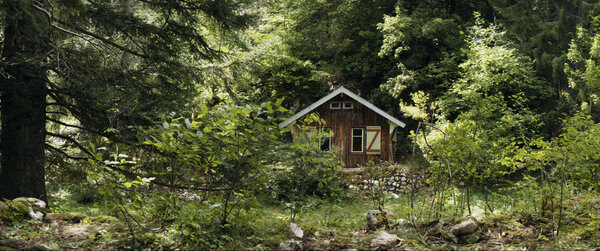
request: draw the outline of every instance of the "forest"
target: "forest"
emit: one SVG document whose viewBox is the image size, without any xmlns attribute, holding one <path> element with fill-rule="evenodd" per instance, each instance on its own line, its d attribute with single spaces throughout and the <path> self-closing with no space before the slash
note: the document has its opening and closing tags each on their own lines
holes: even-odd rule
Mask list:
<svg viewBox="0 0 600 251">
<path fill-rule="evenodd" d="M 600 1 L 594 0 L 97 0 L 0 0 L 0 250 L 347 250 L 598 249 L 600 243 Z M 328 126 L 318 113 L 307 114 L 288 127 L 279 125 L 341 85 L 407 125 L 393 132 L 393 161 L 375 160 L 350 169 L 337 155 L 336 132 L 325 130 L 299 134 Z M 333 146 L 323 152 L 323 139 Z"/>
</svg>

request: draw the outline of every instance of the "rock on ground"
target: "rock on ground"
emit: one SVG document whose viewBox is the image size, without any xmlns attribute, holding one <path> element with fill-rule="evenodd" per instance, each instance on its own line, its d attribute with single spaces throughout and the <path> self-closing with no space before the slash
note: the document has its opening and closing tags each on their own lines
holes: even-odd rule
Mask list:
<svg viewBox="0 0 600 251">
<path fill-rule="evenodd" d="M 471 217 L 467 219 L 452 227 L 451 231 L 450 231 L 454 236 L 466 235 L 474 233 L 477 229 L 478 228 L 478 224 L 476 220 Z"/>
<path fill-rule="evenodd" d="M 289 226 L 290 230 L 295 237 L 300 239 L 303 238 L 303 230 L 298 226 L 295 223 L 291 222 Z"/>
<path fill-rule="evenodd" d="M 386 233 L 388 232 L 382 231 L 381 230 L 371 242 L 371 247 L 384 247 L 382 246 L 388 247 L 395 246 L 404 241 L 397 237 L 397 235 Z"/>
<path fill-rule="evenodd" d="M 385 224 L 383 218 L 382 211 L 385 216 L 388 222 L 392 222 L 395 216 L 394 215 L 391 211 L 387 210 L 369 210 L 366 217 L 367 227 L 369 231 L 374 231 L 380 228 L 385 227 Z"/>
<path fill-rule="evenodd" d="M 41 220 L 45 216 L 46 212 L 46 203 L 40 199 L 32 198 L 19 197 L 12 200 L 8 205 L 10 210 L 15 216 L 25 218 L 29 217 L 30 219 Z"/>
<path fill-rule="evenodd" d="M 294 240 L 287 240 L 285 241 L 280 243 L 278 247 L 280 249 L 278 250 L 287 251 L 302 250 L 302 244 L 300 241 Z"/>
<path fill-rule="evenodd" d="M 400 218 L 401 219 L 397 219 L 396 222 L 398 225 L 398 226 L 406 228 L 407 227 L 411 227 L 413 226 L 411 222 L 407 220 Z"/>
</svg>

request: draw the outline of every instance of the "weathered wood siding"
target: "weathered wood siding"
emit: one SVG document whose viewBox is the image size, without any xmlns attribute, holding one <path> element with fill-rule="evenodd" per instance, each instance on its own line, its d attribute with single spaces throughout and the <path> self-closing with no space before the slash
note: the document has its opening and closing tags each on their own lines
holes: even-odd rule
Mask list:
<svg viewBox="0 0 600 251">
<path fill-rule="evenodd" d="M 371 160 L 378 160 L 391 161 L 392 146 L 391 142 L 389 121 L 380 115 L 356 101 L 342 94 L 335 97 L 317 108 L 313 112 L 319 113 L 320 117 L 324 119 L 327 127 L 331 128 L 334 133 L 332 140 L 332 145 L 339 149 L 338 158 L 346 163 L 346 167 L 355 167 L 360 164 L 365 164 Z M 367 154 L 367 143 L 366 132 L 367 126 L 381 126 L 381 150 L 379 154 Z M 359 153 L 355 153 L 351 152 L 351 128 L 363 128 L 363 152 Z M 330 109 L 330 102 L 342 102 L 342 107 L 336 110 Z M 343 102 L 353 102 L 353 109 L 343 109 Z"/>
</svg>

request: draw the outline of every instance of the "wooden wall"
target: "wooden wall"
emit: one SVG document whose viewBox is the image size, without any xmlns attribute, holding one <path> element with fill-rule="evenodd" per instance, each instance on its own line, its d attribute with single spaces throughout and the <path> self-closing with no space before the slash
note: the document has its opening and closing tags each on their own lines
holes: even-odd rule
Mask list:
<svg viewBox="0 0 600 251">
<path fill-rule="evenodd" d="M 390 122 L 382 116 L 342 93 L 314 110 L 313 112 L 317 112 L 326 122 L 326 127 L 330 127 L 334 133 L 332 140 L 332 145 L 339 149 L 338 158 L 346 163 L 346 167 L 355 167 L 359 164 L 365 164 L 370 160 L 374 160 L 378 159 L 388 161 L 392 161 L 391 156 L 392 148 L 390 133 Z M 351 147 L 351 128 L 361 127 L 366 131 L 367 126 L 381 126 L 381 149 L 380 154 L 366 154 L 366 133 L 363 137 L 363 153 L 353 153 L 350 151 Z M 340 109 L 334 110 L 330 109 L 330 103 L 336 101 L 349 101 L 353 102 L 353 109 Z"/>
</svg>

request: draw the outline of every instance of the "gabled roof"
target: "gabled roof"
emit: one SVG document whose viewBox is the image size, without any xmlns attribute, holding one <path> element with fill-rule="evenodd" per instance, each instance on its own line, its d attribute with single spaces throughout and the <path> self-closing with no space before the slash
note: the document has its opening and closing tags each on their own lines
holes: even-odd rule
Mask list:
<svg viewBox="0 0 600 251">
<path fill-rule="evenodd" d="M 334 97 L 342 93 L 348 96 L 382 116 L 398 126 L 405 127 L 405 123 L 395 118 L 377 107 L 361 97 L 354 93 L 343 87 L 339 87 L 339 88 L 320 99 L 306 108 L 297 113 L 285 121 L 279 124 L 279 127 L 282 128 L 287 126 L 291 124 L 301 117 L 305 115 Z"/>
</svg>

